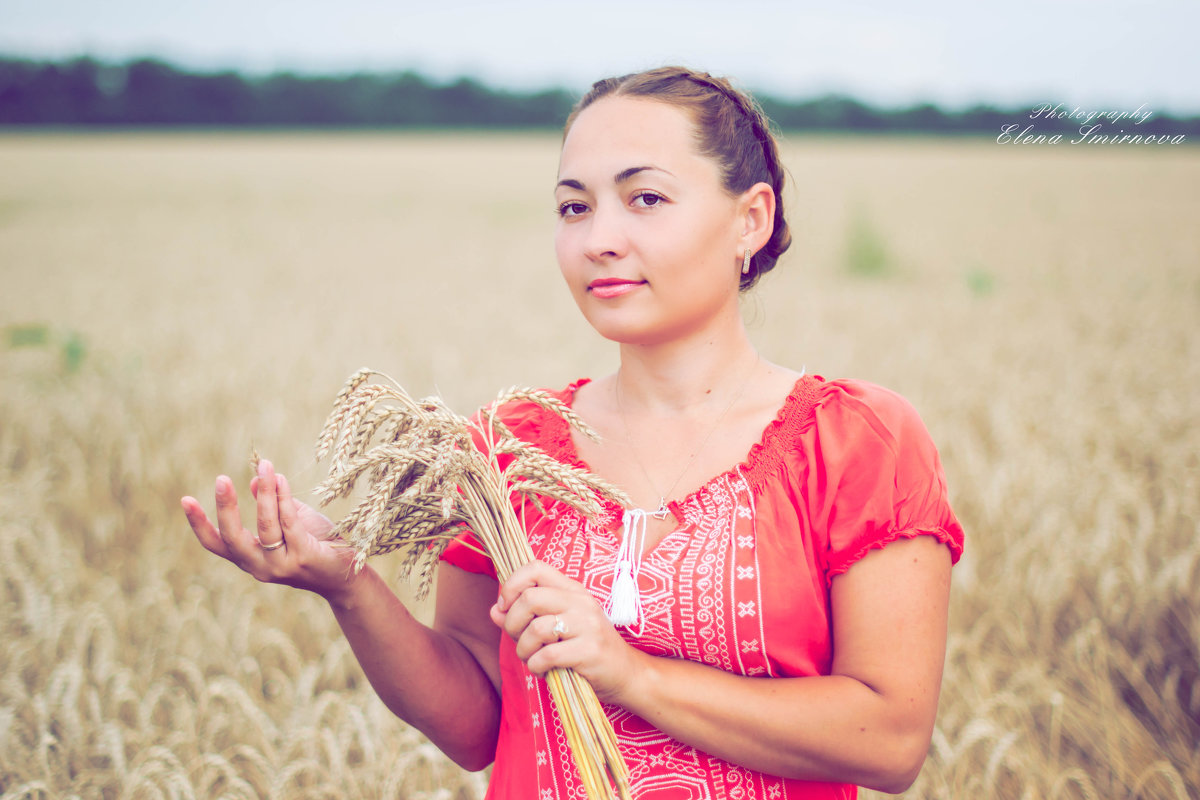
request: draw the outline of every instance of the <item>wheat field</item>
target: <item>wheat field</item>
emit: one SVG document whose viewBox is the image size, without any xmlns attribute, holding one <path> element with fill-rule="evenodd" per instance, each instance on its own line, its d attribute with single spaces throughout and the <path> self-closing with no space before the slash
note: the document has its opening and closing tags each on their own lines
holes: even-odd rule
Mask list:
<svg viewBox="0 0 1200 800">
<path fill-rule="evenodd" d="M 183 493 L 210 501 L 213 476 L 227 471 L 245 490 L 252 448 L 271 458 L 299 490 L 322 479 L 311 449 L 333 395 L 356 368 L 369 365 L 466 413 L 509 384 L 555 386 L 614 367 L 614 350 L 586 328 L 556 274 L 552 243 L 555 134 L 176 134 L 0 136 L 0 798 L 391 798 L 477 800 L 485 777 L 462 772 L 382 708 L 318 597 L 254 581 L 196 544 L 177 506 Z M 929 758 L 909 798 L 1200 798 L 1200 231 L 1200 148 L 1001 147 L 987 141 L 791 138 L 784 145 L 795 246 L 744 304 L 754 339 L 765 357 L 829 377 L 855 376 L 893 387 L 914 402 L 938 443 L 968 547 L 954 574 L 950 638 L 940 712 Z"/>
</svg>

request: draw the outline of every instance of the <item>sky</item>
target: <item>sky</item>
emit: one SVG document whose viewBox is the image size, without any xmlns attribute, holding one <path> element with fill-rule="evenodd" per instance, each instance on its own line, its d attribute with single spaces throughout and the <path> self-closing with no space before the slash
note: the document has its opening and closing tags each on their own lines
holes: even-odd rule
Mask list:
<svg viewBox="0 0 1200 800">
<path fill-rule="evenodd" d="M 580 92 L 598 78 L 676 62 L 730 77 L 744 87 L 795 100 L 838 91 L 888 108 L 928 101 L 956 109 L 983 101 L 1006 108 L 1053 102 L 1089 110 L 1130 110 L 1200 114 L 1200 0 L 1006 0 L 1002 2 L 937 1 L 816 3 L 805 0 L 658 0 L 571 3 L 525 0 L 482 2 L 345 0 L 0 0 L 0 54 L 55 58 L 86 54 L 113 61 L 148 55 L 200 70 L 236 69 L 259 75 L 281 70 L 316 73 L 415 69 L 439 81 L 469 75 L 495 87 L 522 89 L 561 87 Z"/>
</svg>

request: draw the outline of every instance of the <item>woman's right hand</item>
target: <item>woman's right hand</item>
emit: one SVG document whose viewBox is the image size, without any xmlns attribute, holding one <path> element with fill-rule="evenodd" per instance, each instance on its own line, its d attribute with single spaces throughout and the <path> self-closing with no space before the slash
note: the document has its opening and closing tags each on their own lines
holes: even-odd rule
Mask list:
<svg viewBox="0 0 1200 800">
<path fill-rule="evenodd" d="M 215 528 L 196 498 L 186 496 L 181 499 L 182 508 L 197 538 L 206 549 L 230 561 L 260 581 L 283 584 L 312 591 L 334 602 L 347 593 L 355 577 L 352 567 L 353 551 L 330 536 L 333 526 L 330 520 L 311 507 L 293 498 L 286 477 L 276 474 L 270 461 L 262 460 L 250 488 L 256 500 L 257 536 L 242 526 L 236 492 L 230 478 L 222 474 L 216 479 L 215 494 L 217 524 Z"/>
</svg>

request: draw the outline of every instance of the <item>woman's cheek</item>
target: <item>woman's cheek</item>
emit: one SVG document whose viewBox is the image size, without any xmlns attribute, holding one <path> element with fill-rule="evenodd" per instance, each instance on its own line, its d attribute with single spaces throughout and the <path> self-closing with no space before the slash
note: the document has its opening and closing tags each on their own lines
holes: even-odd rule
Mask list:
<svg viewBox="0 0 1200 800">
<path fill-rule="evenodd" d="M 583 257 L 571 244 L 572 235 L 561 233 L 556 237 L 555 254 L 560 271 L 570 290 L 578 301 L 586 296 L 588 278 L 585 267 L 582 263 Z"/>
</svg>

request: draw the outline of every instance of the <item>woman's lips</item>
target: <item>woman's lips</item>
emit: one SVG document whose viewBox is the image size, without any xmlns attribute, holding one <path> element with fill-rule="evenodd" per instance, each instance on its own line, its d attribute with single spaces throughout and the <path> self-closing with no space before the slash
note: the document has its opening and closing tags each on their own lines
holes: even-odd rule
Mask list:
<svg viewBox="0 0 1200 800">
<path fill-rule="evenodd" d="M 646 282 L 618 279 L 600 279 L 590 283 L 588 289 L 594 296 L 604 299 L 615 298 L 629 293 L 643 285 Z"/>
</svg>

